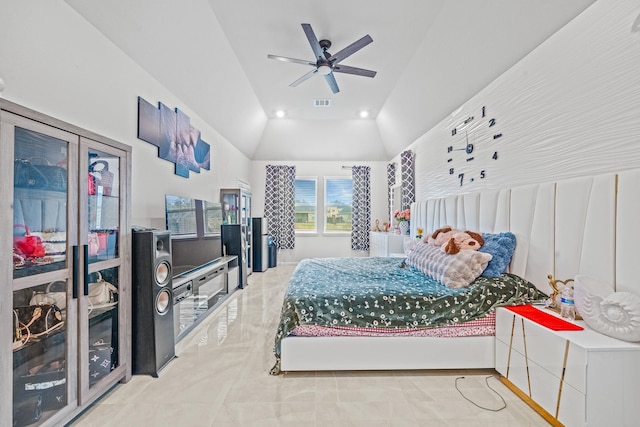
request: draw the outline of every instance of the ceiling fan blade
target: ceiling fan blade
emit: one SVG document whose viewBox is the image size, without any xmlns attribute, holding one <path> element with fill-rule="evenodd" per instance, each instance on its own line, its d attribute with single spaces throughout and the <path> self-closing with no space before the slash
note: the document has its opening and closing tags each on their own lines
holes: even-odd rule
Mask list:
<svg viewBox="0 0 640 427">
<path fill-rule="evenodd" d="M 313 30 L 310 24 L 303 23 L 301 24 L 304 31 L 312 49 L 317 60 L 324 59 L 323 51 Z"/>
<path fill-rule="evenodd" d="M 268 58 L 284 62 L 288 62 L 306 65 L 316 66 L 316 62 L 311 62 L 307 60 L 296 59 L 292 58 L 274 55 L 268 54 Z"/>
<path fill-rule="evenodd" d="M 311 77 L 318 72 L 317 69 L 315 69 L 307 73 L 298 79 L 289 85 L 292 87 L 294 87 L 298 85 Z"/>
<path fill-rule="evenodd" d="M 378 73 L 375 71 L 360 68 L 342 65 L 337 65 L 333 68 L 333 72 L 336 72 L 356 75 L 369 77 L 373 78 Z"/>
<path fill-rule="evenodd" d="M 340 91 L 334 76 L 333 73 L 330 73 L 324 76 L 331 89 L 334 94 L 338 93 Z"/>
<path fill-rule="evenodd" d="M 328 58 L 328 61 L 332 63 L 332 64 L 336 64 L 348 57 L 372 42 L 374 40 L 368 35 L 366 35 L 350 45 Z"/>
</svg>

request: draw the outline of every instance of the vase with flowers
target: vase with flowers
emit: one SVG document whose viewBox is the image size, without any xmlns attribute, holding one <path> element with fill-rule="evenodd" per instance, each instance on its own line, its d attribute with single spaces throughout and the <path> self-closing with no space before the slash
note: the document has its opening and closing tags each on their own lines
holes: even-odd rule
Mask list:
<svg viewBox="0 0 640 427">
<path fill-rule="evenodd" d="M 409 223 L 410 219 L 410 209 L 406 209 L 401 211 L 397 210 L 393 214 L 395 220 L 398 221 L 398 226 L 400 230 L 400 234 L 404 235 L 408 235 L 410 227 Z"/>
</svg>

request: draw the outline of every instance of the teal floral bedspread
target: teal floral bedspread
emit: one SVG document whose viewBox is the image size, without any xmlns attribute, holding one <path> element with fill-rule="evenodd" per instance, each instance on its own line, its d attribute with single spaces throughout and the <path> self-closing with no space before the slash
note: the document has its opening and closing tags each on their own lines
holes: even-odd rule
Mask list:
<svg viewBox="0 0 640 427">
<path fill-rule="evenodd" d="M 424 328 L 455 324 L 488 316 L 498 306 L 525 304 L 544 301 L 547 296 L 526 280 L 515 275 L 505 274 L 499 277 L 480 277 L 467 288 L 451 289 L 414 268 L 403 263 L 401 258 L 349 258 L 320 258 L 303 260 L 296 268 L 291 278 L 284 298 L 280 320 L 275 339 L 275 355 L 279 362 L 281 340 L 289 335 L 298 325 L 347 326 L 386 328 Z"/>
</svg>

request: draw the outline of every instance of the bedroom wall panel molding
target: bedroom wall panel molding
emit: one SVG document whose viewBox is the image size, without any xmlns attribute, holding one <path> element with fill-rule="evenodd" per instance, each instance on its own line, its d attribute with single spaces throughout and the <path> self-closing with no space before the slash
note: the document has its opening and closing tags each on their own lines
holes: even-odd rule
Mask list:
<svg viewBox="0 0 640 427">
<path fill-rule="evenodd" d="M 556 277 L 562 280 L 574 277 L 577 271 L 615 284 L 615 231 L 616 211 L 615 207 L 616 181 L 616 174 L 606 174 L 593 177 L 586 177 L 557 182 L 556 211 Z"/>
<path fill-rule="evenodd" d="M 621 292 L 633 292 L 640 295 L 640 284 L 638 280 L 638 260 L 637 251 L 628 249 L 635 247 L 640 240 L 640 227 L 638 227 L 638 214 L 640 210 L 640 170 L 632 170 L 623 172 L 618 175 L 617 195 L 615 254 L 616 260 L 615 279 L 615 290 Z"/>
<path fill-rule="evenodd" d="M 640 72 L 640 33 L 632 29 L 640 13 L 637 3 L 623 0 L 599 0 L 441 122 L 418 139 L 409 148 L 415 152 L 416 180 L 416 200 L 422 200 L 457 193 L 482 191 L 621 171 L 640 167 L 640 152 L 637 148 L 640 136 Z M 445 169 L 450 126 L 460 120 L 462 112 L 479 110 L 484 105 L 490 105 L 500 119 L 504 135 L 500 150 L 501 160 L 487 170 L 491 179 L 477 180 L 460 187 Z"/>
</svg>

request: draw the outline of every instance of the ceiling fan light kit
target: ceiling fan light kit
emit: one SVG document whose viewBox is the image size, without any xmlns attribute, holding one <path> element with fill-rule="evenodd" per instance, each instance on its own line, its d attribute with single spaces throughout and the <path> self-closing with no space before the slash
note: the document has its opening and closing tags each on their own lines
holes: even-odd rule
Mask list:
<svg viewBox="0 0 640 427">
<path fill-rule="evenodd" d="M 331 73 L 332 71 L 332 69 L 330 65 L 326 64 L 321 64 L 323 65 L 318 66 L 317 71 L 322 75 L 327 75 Z"/>
<path fill-rule="evenodd" d="M 315 61 L 310 61 L 268 54 L 268 58 L 284 62 L 289 62 L 312 66 L 315 68 L 289 85 L 294 87 L 317 74 L 323 75 L 329 86 L 334 94 L 340 91 L 334 76 L 333 72 L 363 76 L 372 78 L 376 76 L 376 71 L 342 65 L 339 65 L 340 62 L 374 41 L 368 34 L 364 36 L 355 42 L 333 55 L 327 51 L 332 45 L 331 41 L 326 39 L 318 40 L 310 24 L 302 23 L 302 28 L 306 35 L 315 57 Z"/>
</svg>

